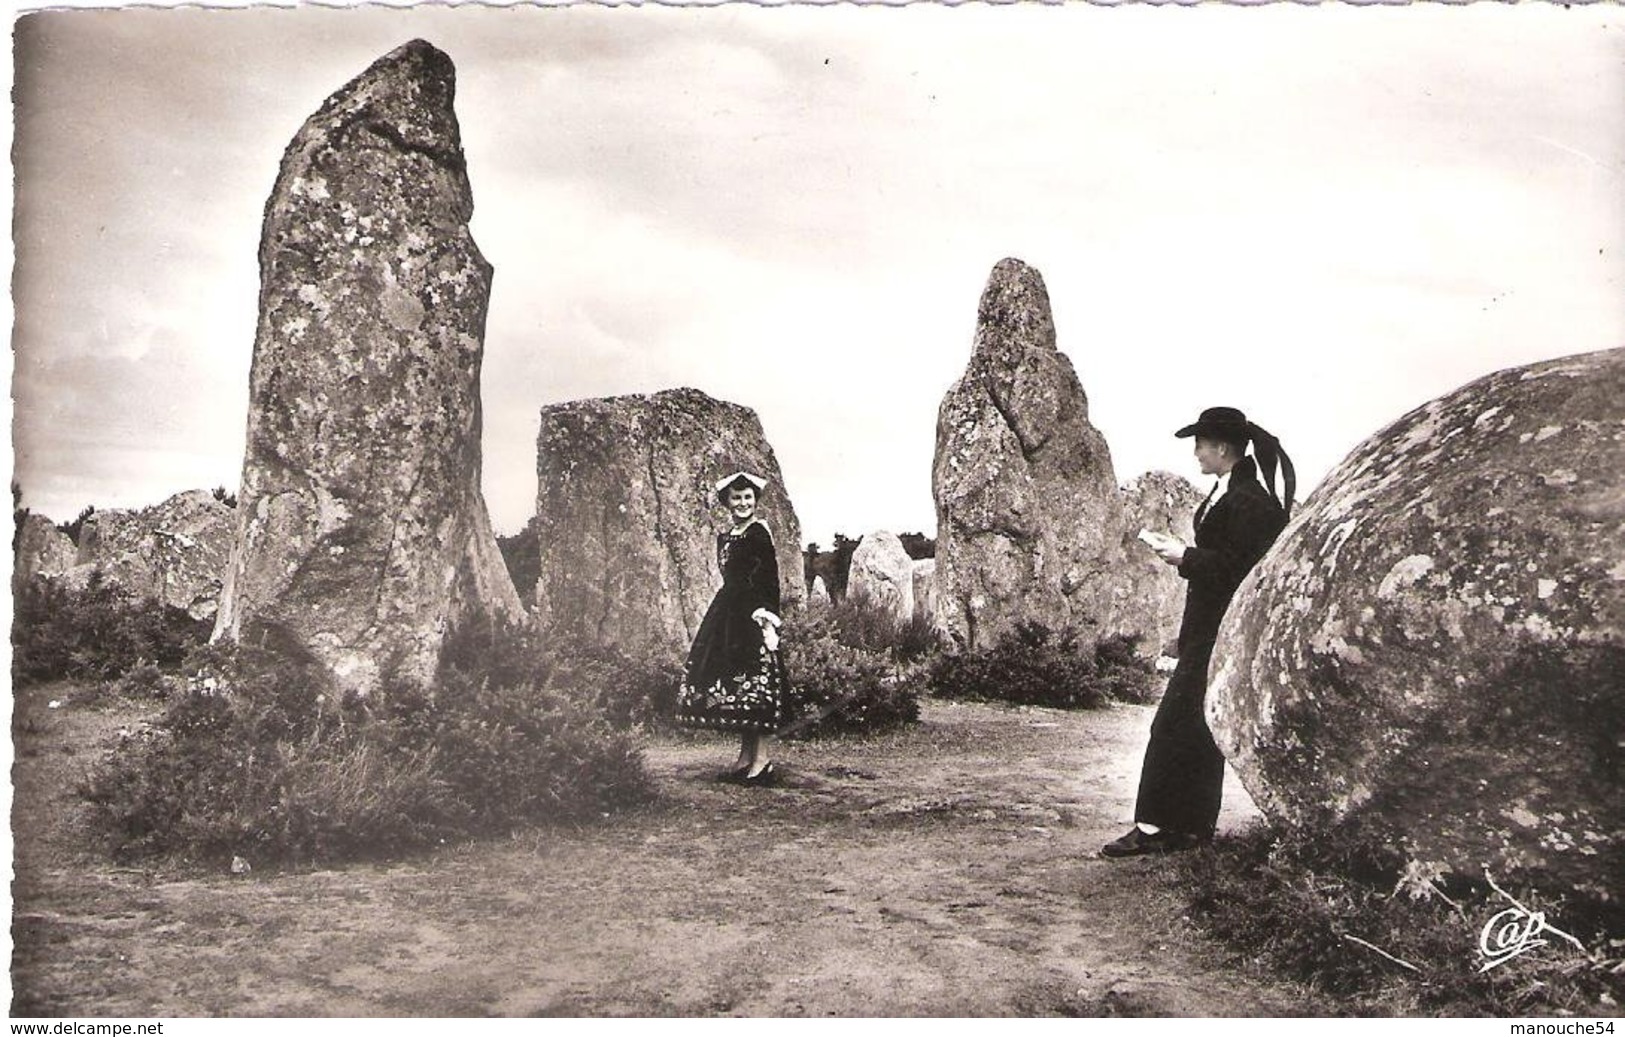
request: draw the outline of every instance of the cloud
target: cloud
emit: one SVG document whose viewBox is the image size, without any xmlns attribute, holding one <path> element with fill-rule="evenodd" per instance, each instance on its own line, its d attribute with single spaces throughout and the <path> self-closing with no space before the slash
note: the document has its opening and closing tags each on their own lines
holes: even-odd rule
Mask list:
<svg viewBox="0 0 1625 1037">
<path fill-rule="evenodd" d="M 969 356 L 977 298 L 993 262 L 1013 254 L 1040 268 L 1050 288 L 1062 348 L 1075 362 L 1122 480 L 1153 466 L 1193 473 L 1170 430 L 1213 402 L 1237 403 L 1283 436 L 1309 481 L 1401 410 L 1499 366 L 1625 343 L 1623 16 L 1605 8 L 1099 10 L 1085 5 L 633 9 L 576 7 L 54 12 L 24 17 L 17 32 L 16 423 L 26 486 L 74 510 L 236 478 L 255 316 L 259 219 L 285 145 L 320 101 L 382 54 L 417 35 L 446 50 L 458 65 L 458 109 L 475 197 L 474 235 L 495 267 L 484 372 L 486 492 L 499 528 L 516 529 L 533 507 L 536 412 L 548 402 L 690 385 L 758 410 L 811 537 L 932 525 L 929 474 L 936 405 Z"/>
</svg>

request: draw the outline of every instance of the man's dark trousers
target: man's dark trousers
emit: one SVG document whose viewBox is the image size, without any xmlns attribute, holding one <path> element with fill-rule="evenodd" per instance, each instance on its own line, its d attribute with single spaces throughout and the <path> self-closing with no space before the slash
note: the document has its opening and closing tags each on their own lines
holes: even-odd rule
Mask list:
<svg viewBox="0 0 1625 1037">
<path fill-rule="evenodd" d="M 1153 720 L 1139 784 L 1135 820 L 1164 829 L 1207 837 L 1214 833 L 1220 807 L 1225 761 L 1213 738 L 1203 713 L 1208 669 L 1215 642 L 1209 641 L 1183 650 Z"/>
</svg>

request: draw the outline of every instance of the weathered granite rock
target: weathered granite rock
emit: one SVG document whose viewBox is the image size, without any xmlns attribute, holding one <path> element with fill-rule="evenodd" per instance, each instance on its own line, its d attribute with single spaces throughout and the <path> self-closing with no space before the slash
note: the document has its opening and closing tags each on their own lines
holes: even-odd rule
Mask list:
<svg viewBox="0 0 1625 1037">
<path fill-rule="evenodd" d="M 828 591 L 822 576 L 815 576 L 809 594 L 809 600 L 818 601 L 829 603 L 831 599 Z"/>
<path fill-rule="evenodd" d="M 731 524 L 725 508 L 715 499 L 714 482 L 741 469 L 769 479 L 756 513 L 773 535 L 785 610 L 804 599 L 800 527 L 778 463 L 754 411 L 687 388 L 653 394 L 576 401 L 543 407 L 538 440 L 538 498 L 536 520 L 541 561 L 536 600 L 538 617 L 560 635 L 676 653 L 685 652 L 720 582 L 715 536 Z"/>
<path fill-rule="evenodd" d="M 887 608 L 898 618 L 906 621 L 912 617 L 914 609 L 913 578 L 913 562 L 897 536 L 887 531 L 875 531 L 862 538 L 852 557 L 848 580 L 848 596 L 865 598 Z"/>
<path fill-rule="evenodd" d="M 1145 635 L 1140 648 L 1146 654 L 1175 655 L 1177 637 L 1184 606 L 1186 580 L 1135 537 L 1142 528 L 1167 533 L 1190 543 L 1194 542 L 1193 517 L 1205 494 L 1182 476 L 1164 471 L 1151 471 L 1136 478 L 1121 489 L 1125 516 L 1124 537 L 1125 571 L 1128 589 L 1124 604 L 1130 623 Z"/>
<path fill-rule="evenodd" d="M 93 575 L 99 574 L 104 582 L 133 596 L 184 610 L 196 619 L 205 620 L 216 616 L 236 523 L 236 513 L 206 490 L 179 493 L 152 507 L 136 510 L 109 509 L 92 513 L 82 525 L 73 565 L 54 578 L 64 585 L 81 590 L 88 586 Z"/>
<path fill-rule="evenodd" d="M 30 512 L 24 517 L 18 529 L 14 555 L 13 582 L 44 576 L 56 576 L 76 564 L 76 546 L 71 538 L 63 532 L 46 516 Z"/>
<path fill-rule="evenodd" d="M 1122 507 L 1106 441 L 1088 420 L 1087 398 L 1069 359 L 1058 351 L 1046 288 L 1038 272 L 1013 258 L 997 263 L 980 300 L 974 350 L 964 375 L 950 388 L 939 409 L 932 485 L 938 521 L 937 572 L 938 609 L 951 638 L 960 648 L 984 648 L 1025 619 L 1098 637 L 1126 630 L 1120 619 L 1125 594 Z"/>
<path fill-rule="evenodd" d="M 937 607 L 936 582 L 936 562 L 935 557 L 913 560 L 912 577 L 912 584 L 914 599 L 914 615 L 926 617 L 941 631 L 942 627 Z"/>
<path fill-rule="evenodd" d="M 1261 808 L 1274 817 L 1323 829 L 1356 824 L 1396 842 L 1414 859 L 1472 875 L 1527 880 L 1549 896 L 1567 892 L 1617 903 L 1625 892 L 1625 478 L 1625 348 L 1499 371 L 1410 412 L 1358 446 L 1324 482 L 1241 589 L 1221 628 L 1208 700 L 1214 734 Z"/>
<path fill-rule="evenodd" d="M 421 40 L 393 50 L 332 96 L 301 128 L 286 151 L 265 212 L 260 251 L 260 313 L 251 373 L 249 424 L 233 562 L 215 632 L 216 639 L 274 643 L 308 653 L 328 669 L 341 689 L 369 693 L 388 676 L 419 685 L 432 679 L 447 633 L 459 624 L 491 617 L 519 620 L 524 613 L 499 554 L 479 484 L 481 466 L 479 381 L 491 270 L 468 231 L 473 202 L 453 106 L 454 70 L 450 58 Z"/>
</svg>

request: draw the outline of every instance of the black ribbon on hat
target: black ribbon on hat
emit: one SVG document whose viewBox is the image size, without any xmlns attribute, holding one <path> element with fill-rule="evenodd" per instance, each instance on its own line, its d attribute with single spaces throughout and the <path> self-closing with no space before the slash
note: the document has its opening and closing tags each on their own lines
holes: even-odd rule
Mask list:
<svg viewBox="0 0 1625 1037">
<path fill-rule="evenodd" d="M 1252 444 L 1263 483 L 1271 497 L 1283 510 L 1289 519 L 1296 488 L 1295 469 L 1278 438 L 1245 417 L 1243 412 L 1235 408 L 1222 406 L 1204 409 L 1196 422 L 1179 429 L 1174 434 L 1179 438 L 1204 435 L 1230 441 L 1240 441 L 1244 449 L 1248 441 Z M 1275 491 L 1275 475 L 1278 467 L 1283 476 L 1284 498 Z"/>
<path fill-rule="evenodd" d="M 1263 484 L 1274 500 L 1281 505 L 1286 516 L 1290 519 L 1296 484 L 1295 469 L 1290 458 L 1282 447 L 1278 438 L 1253 422 L 1247 421 L 1247 429 L 1259 467 Z M 1282 475 L 1284 495 L 1277 495 L 1274 484 L 1278 465 Z"/>
</svg>

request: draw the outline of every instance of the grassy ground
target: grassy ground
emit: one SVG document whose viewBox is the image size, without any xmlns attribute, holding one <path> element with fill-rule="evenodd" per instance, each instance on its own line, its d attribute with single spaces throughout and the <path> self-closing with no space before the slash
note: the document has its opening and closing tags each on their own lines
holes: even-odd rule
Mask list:
<svg viewBox="0 0 1625 1037">
<path fill-rule="evenodd" d="M 785 746 L 778 757 L 789 782 L 780 789 L 742 789 L 712 780 L 736 748 L 722 739 L 669 737 L 647 747 L 662 794 L 653 806 L 588 829 L 528 831 L 389 864 L 242 876 L 114 866 L 99 850 L 72 787 L 120 728 L 138 721 L 136 705 L 75 706 L 73 689 L 61 685 L 18 692 L 15 719 L 13 1014 L 33 1016 L 796 1016 L 1309 1015 L 1337 1013 L 1337 1004 L 1256 970 L 1201 938 L 1182 915 L 1165 860 L 1104 861 L 1096 849 L 1127 827 L 1150 708 L 1127 706 L 1088 714 L 982 704 L 927 703 L 922 724 L 887 737 Z M 1232 781 L 1221 826 L 1234 828 L 1254 815 L 1244 793 Z"/>
</svg>

